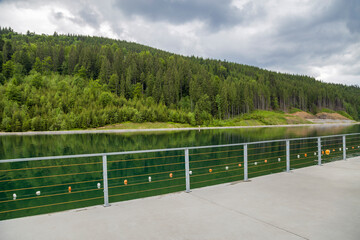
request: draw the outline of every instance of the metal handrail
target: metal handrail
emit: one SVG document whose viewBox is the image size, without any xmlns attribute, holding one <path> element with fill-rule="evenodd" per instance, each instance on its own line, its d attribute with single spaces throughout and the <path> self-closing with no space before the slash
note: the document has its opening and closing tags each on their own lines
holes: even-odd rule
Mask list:
<svg viewBox="0 0 360 240">
<path fill-rule="evenodd" d="M 287 143 L 281 146 L 286 146 L 285 150 L 286 152 L 286 171 L 290 172 L 290 142 L 294 141 L 309 140 L 313 139 L 317 141 L 311 142 L 317 145 L 317 150 L 316 152 L 318 165 L 322 165 L 322 158 L 324 149 L 322 149 L 322 139 L 329 138 L 341 137 L 342 146 L 343 160 L 346 160 L 347 155 L 346 136 L 353 136 L 360 135 L 360 133 L 349 133 L 351 134 L 332 135 L 301 138 L 295 138 L 271 140 L 240 143 L 216 145 L 187 147 L 160 149 L 140 150 L 132 151 L 114 152 L 104 153 L 84 154 L 57 156 L 36 157 L 28 158 L 21 158 L 0 160 L 0 163 L 7 163 L 44 160 L 66 159 L 73 158 L 96 157 L 102 157 L 102 170 L 96 172 L 102 172 L 104 206 L 110 206 L 109 204 L 108 179 L 108 171 L 108 165 L 107 156 L 136 154 L 161 152 L 180 151 L 184 151 L 184 155 L 177 155 L 185 158 L 184 159 L 183 164 L 185 164 L 185 191 L 190 193 L 190 176 L 192 173 L 190 165 L 191 164 L 189 150 L 226 147 L 243 146 L 243 155 L 238 157 L 243 157 L 244 171 L 243 175 L 244 177 L 244 181 L 248 181 L 248 163 L 252 164 L 248 160 L 249 155 L 248 151 L 252 149 L 247 147 L 250 145 L 283 142 Z M 7 210 L 0 213 L 12 212 L 17 210 Z M 68 203 L 72 202 L 87 201 L 86 200 L 77 200 L 68 202 Z M 29 207 L 27 208 L 23 208 L 20 210 L 36 208 L 34 207 Z M 128 194 L 128 193 L 113 195 L 114 196 Z M 50 206 L 55 204 L 50 204 L 48 205 L 41 205 L 44 206 Z M 98 198 L 89 198 L 92 199 L 100 199 Z M 151 190 L 143 190 L 145 191 L 152 191 Z M 8 181 L 7 179 L 2 181 Z M 181 186 L 180 184 L 175 186 Z M 69 193 L 71 191 L 70 187 Z M 43 176 L 38 178 L 45 177 Z"/>
</svg>

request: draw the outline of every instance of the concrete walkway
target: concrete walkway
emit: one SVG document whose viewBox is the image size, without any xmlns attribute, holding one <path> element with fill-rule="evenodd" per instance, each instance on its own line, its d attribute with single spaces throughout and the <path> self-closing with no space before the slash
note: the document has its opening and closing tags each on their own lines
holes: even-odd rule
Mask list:
<svg viewBox="0 0 360 240">
<path fill-rule="evenodd" d="M 39 240 L 46 239 L 77 239 L 154 239 L 158 240 L 191 239 L 217 240 L 222 239 L 308 239 L 360 239 L 360 157 L 297 170 L 290 173 L 281 173 L 255 178 L 248 182 L 238 182 L 197 189 L 188 194 L 183 192 L 117 203 L 112 203 L 111 207 L 106 208 L 98 206 L 45 215 L 36 216 L 10 220 L 0 222 L 0 239 L 35 239 Z"/>
</svg>

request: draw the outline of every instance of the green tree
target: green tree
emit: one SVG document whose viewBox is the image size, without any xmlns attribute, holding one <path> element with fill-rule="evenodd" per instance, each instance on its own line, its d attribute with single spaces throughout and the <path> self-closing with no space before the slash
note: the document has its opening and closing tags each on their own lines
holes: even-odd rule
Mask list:
<svg viewBox="0 0 360 240">
<path fill-rule="evenodd" d="M 271 105 L 273 110 L 278 110 L 279 108 L 278 100 L 276 96 L 272 96 L 272 104 Z"/>
<path fill-rule="evenodd" d="M 11 83 L 7 86 L 7 88 L 6 95 L 9 100 L 16 101 L 20 103 L 22 100 L 22 93 L 21 88 Z"/>
<path fill-rule="evenodd" d="M 221 119 L 221 111 L 222 113 L 221 108 L 222 103 L 221 98 L 222 97 L 218 94 L 217 94 L 215 99 L 216 107 L 217 105 L 217 110 L 219 115 L 219 119 Z"/>
<path fill-rule="evenodd" d="M 33 69 L 38 72 L 41 73 L 42 73 L 43 68 L 42 67 L 42 63 L 39 57 L 36 57 L 35 62 L 33 66 Z"/>
<path fill-rule="evenodd" d="M 108 84 L 111 76 L 111 65 L 109 60 L 105 57 L 103 57 L 101 65 L 101 68 L 99 76 L 102 82 Z"/>
<path fill-rule="evenodd" d="M 10 79 L 13 75 L 14 71 L 14 67 L 15 67 L 13 62 L 14 61 L 10 60 L 8 61 L 4 64 L 3 65 L 3 74 L 6 79 Z"/>
<path fill-rule="evenodd" d="M 142 97 L 143 87 L 141 83 L 136 83 L 138 84 L 134 85 L 133 96 L 133 98 L 138 99 Z"/>
<path fill-rule="evenodd" d="M 110 93 L 106 92 L 102 92 L 100 95 L 99 100 L 103 108 L 104 107 L 105 107 L 111 103 L 112 103 L 113 99 L 112 95 Z"/>
<path fill-rule="evenodd" d="M 3 46 L 3 62 L 7 62 L 7 61 L 11 60 L 12 55 L 13 53 L 13 49 L 12 45 L 10 41 L 5 41 L 5 44 Z"/>
<path fill-rule="evenodd" d="M 109 80 L 109 84 L 108 84 L 110 91 L 114 93 L 118 96 L 120 95 L 120 83 L 118 75 L 115 73 L 116 74 L 112 74 Z"/>
<path fill-rule="evenodd" d="M 206 113 L 210 113 L 211 109 L 211 103 L 208 95 L 206 94 L 204 94 L 199 100 L 196 104 L 196 107 L 200 112 L 205 111 Z"/>
<path fill-rule="evenodd" d="M 53 66 L 52 62 L 52 58 L 49 56 L 45 58 L 42 62 L 42 72 L 48 74 L 52 71 L 52 66 Z"/>
<path fill-rule="evenodd" d="M 31 81 L 31 85 L 38 89 L 41 87 L 42 87 L 43 83 L 42 77 L 39 73 L 35 73 L 35 74 L 30 76 L 31 78 L 30 83 Z"/>
<path fill-rule="evenodd" d="M 0 85 L 3 85 L 4 84 L 6 79 L 5 77 L 1 72 L 0 75 Z"/>
</svg>

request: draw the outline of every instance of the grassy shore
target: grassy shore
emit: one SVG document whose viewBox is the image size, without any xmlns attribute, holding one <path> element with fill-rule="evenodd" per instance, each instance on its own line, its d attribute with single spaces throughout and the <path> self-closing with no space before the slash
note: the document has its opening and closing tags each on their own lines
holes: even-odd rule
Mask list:
<svg viewBox="0 0 360 240">
<path fill-rule="evenodd" d="M 312 123 L 300 117 L 280 112 L 264 111 L 254 111 L 253 113 L 245 114 L 241 116 L 236 117 L 225 120 L 221 120 L 215 119 L 199 126 L 203 127 L 220 127 L 243 126 L 251 126 L 274 125 L 303 124 L 310 124 Z M 147 129 L 170 128 L 186 128 L 197 127 L 198 125 L 194 126 L 187 124 L 168 122 L 147 122 L 141 123 L 126 122 L 118 124 L 109 125 L 102 127 L 96 128 L 96 130 L 113 129 Z"/>
<path fill-rule="evenodd" d="M 257 127 L 296 126 L 308 126 L 321 124 L 322 125 L 355 124 L 360 124 L 356 121 L 350 122 L 331 122 L 331 120 L 324 119 L 323 123 L 318 121 L 314 123 L 305 119 L 304 117 L 288 113 L 259 110 L 254 112 L 225 120 L 214 119 L 201 125 L 193 125 L 180 123 L 166 122 L 145 122 L 141 123 L 127 122 L 88 129 L 72 129 L 59 131 L 27 132 L 10 133 L 0 132 L 0 135 L 45 134 L 65 134 L 86 133 L 107 131 L 122 132 L 136 132 L 140 131 L 149 132 L 156 130 L 163 130 L 167 131 L 192 129 L 200 127 L 205 128 L 219 128 L 223 127 L 228 128 L 234 127 L 235 128 Z"/>
</svg>

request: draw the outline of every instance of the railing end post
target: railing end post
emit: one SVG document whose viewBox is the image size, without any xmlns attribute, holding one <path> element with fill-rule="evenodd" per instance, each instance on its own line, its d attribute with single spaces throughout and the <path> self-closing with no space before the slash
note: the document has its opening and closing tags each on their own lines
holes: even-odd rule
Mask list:
<svg viewBox="0 0 360 240">
<path fill-rule="evenodd" d="M 102 157 L 103 169 L 103 177 L 104 193 L 104 207 L 108 207 L 110 206 L 109 203 L 108 188 L 108 184 L 107 167 L 107 155 L 103 155 Z"/>
<path fill-rule="evenodd" d="M 185 173 L 186 187 L 186 191 L 184 192 L 189 193 L 191 192 L 190 187 L 190 175 L 189 158 L 189 150 L 187 147 L 185 150 Z"/>
<path fill-rule="evenodd" d="M 244 144 L 244 181 L 247 182 L 248 180 L 248 144 Z"/>
<path fill-rule="evenodd" d="M 286 172 L 290 172 L 290 141 L 288 140 L 286 140 Z"/>
<path fill-rule="evenodd" d="M 317 141 L 318 145 L 318 166 L 322 166 L 322 160 L 321 156 L 322 158 L 322 154 L 321 147 L 322 149 L 321 142 L 321 137 L 318 137 Z"/>
<path fill-rule="evenodd" d="M 343 160 L 347 160 L 346 151 L 346 135 L 343 135 Z"/>
</svg>

